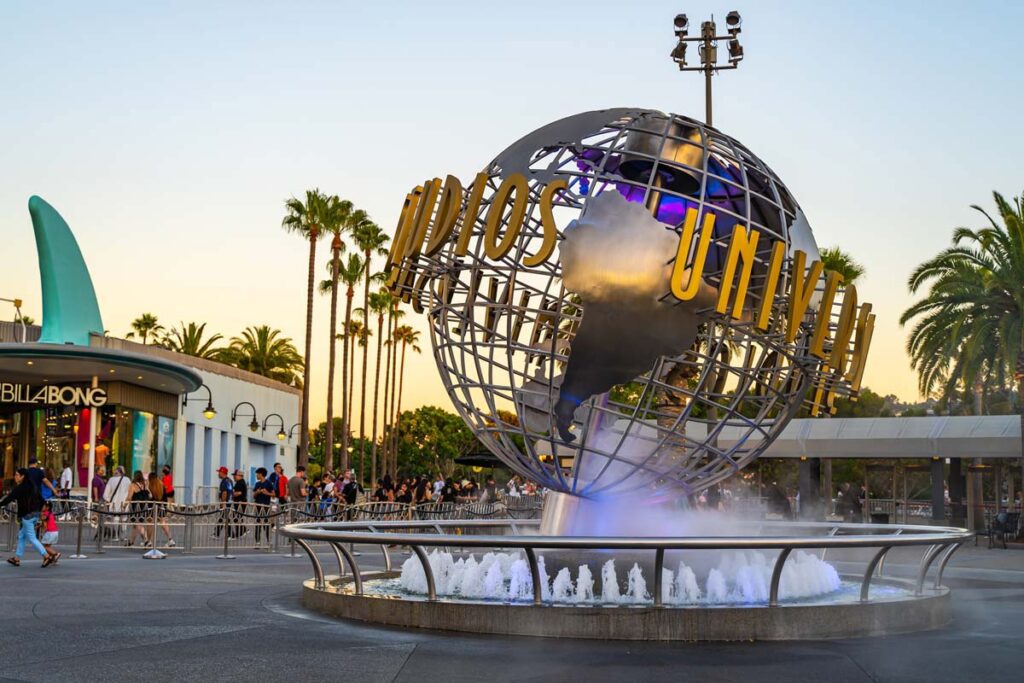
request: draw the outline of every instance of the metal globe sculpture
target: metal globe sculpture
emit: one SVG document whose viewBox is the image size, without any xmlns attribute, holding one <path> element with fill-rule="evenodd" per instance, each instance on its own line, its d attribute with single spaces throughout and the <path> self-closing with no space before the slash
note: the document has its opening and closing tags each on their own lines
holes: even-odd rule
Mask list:
<svg viewBox="0 0 1024 683">
<path fill-rule="evenodd" d="M 409 194 L 392 253 L 391 287 L 428 316 L 435 361 L 455 407 L 481 441 L 514 471 L 553 490 L 590 497 L 661 487 L 697 491 L 731 476 L 762 453 L 803 405 L 814 414 L 829 407 L 835 395 L 857 393 L 873 322 L 869 304 L 858 308 L 855 291 L 822 270 L 814 237 L 795 199 L 769 167 L 738 141 L 691 118 L 642 109 L 614 109 L 578 114 L 542 127 L 506 148 L 464 189 L 456 178 L 431 180 Z"/>
</svg>

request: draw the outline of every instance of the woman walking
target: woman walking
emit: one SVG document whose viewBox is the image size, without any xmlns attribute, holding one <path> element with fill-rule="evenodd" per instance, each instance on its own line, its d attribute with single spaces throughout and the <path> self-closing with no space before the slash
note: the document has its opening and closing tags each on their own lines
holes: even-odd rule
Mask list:
<svg viewBox="0 0 1024 683">
<path fill-rule="evenodd" d="M 131 484 L 128 490 L 129 503 L 129 520 L 133 525 L 127 540 L 127 546 L 132 546 L 137 534 L 141 535 L 144 542 L 144 547 L 149 545 L 150 540 L 145 525 L 148 507 L 147 502 L 151 500 L 151 494 L 146 484 L 145 477 L 141 471 L 135 471 Z"/>
<path fill-rule="evenodd" d="M 28 477 L 28 468 L 18 468 L 14 474 L 15 486 L 0 502 L 0 507 L 4 507 L 12 501 L 17 503 L 17 518 L 19 522 L 19 532 L 15 555 L 6 561 L 14 566 L 20 566 L 26 543 L 31 544 L 39 553 L 43 561 L 42 566 L 45 567 L 52 563 L 52 559 L 46 552 L 36 535 L 35 525 L 39 517 L 42 501 L 40 494 Z"/>
<path fill-rule="evenodd" d="M 151 472 L 148 478 L 148 485 L 154 510 L 157 517 L 157 522 L 165 535 L 167 547 L 175 547 L 176 543 L 173 539 L 166 520 L 168 499 L 164 481 L 158 477 L 156 472 Z M 155 532 L 152 541 L 155 546 Z"/>
</svg>

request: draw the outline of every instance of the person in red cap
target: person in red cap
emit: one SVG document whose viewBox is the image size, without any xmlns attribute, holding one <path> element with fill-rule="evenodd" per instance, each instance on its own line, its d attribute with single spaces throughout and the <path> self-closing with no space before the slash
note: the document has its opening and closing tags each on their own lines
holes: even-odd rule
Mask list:
<svg viewBox="0 0 1024 683">
<path fill-rule="evenodd" d="M 217 471 L 220 480 L 219 489 L 219 500 L 222 506 L 229 507 L 231 503 L 233 491 L 233 486 L 229 475 L 229 471 L 227 467 L 221 466 Z M 219 537 L 222 525 L 218 524 L 214 533 L 214 537 Z"/>
</svg>

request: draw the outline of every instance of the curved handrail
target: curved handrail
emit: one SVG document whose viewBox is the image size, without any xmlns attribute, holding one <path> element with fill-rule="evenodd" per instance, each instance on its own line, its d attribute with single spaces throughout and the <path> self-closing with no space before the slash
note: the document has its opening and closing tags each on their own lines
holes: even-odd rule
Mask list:
<svg viewBox="0 0 1024 683">
<path fill-rule="evenodd" d="M 932 562 L 945 550 L 941 560 L 938 581 L 943 567 L 957 547 L 972 536 L 973 532 L 960 528 L 919 525 L 891 525 L 858 523 L 762 522 L 758 529 L 762 535 L 721 537 L 599 537 L 520 535 L 516 533 L 521 526 L 539 528 L 540 520 L 477 519 L 473 520 L 423 520 L 381 521 L 370 524 L 355 522 L 337 522 L 292 524 L 281 529 L 279 533 L 298 542 L 326 541 L 334 545 L 341 543 L 361 543 L 380 544 L 383 539 L 392 544 L 410 546 L 422 565 L 428 586 L 428 600 L 437 600 L 434 575 L 424 547 L 493 548 L 515 548 L 525 552 L 533 583 L 533 604 L 539 605 L 542 601 L 537 549 L 615 550 L 655 550 L 654 605 L 662 606 L 662 569 L 666 550 L 781 550 L 774 562 L 769 590 L 769 607 L 778 607 L 780 585 L 786 561 L 795 549 L 850 548 L 880 548 L 868 564 L 861 583 L 861 601 L 867 601 L 870 583 L 876 568 L 893 547 L 927 546 L 917 574 L 915 595 L 921 595 L 925 576 Z M 514 533 L 510 535 L 444 533 L 447 529 L 462 530 L 503 528 Z M 812 530 L 827 529 L 824 535 L 793 535 L 794 530 Z M 788 535 L 763 535 L 778 529 L 789 531 Z M 361 577 L 357 577 L 356 590 L 361 593 Z"/>
</svg>

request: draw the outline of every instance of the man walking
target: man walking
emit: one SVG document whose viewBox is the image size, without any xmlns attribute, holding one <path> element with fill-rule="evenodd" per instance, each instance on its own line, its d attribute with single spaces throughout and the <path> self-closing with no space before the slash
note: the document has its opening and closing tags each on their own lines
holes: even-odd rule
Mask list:
<svg viewBox="0 0 1024 683">
<path fill-rule="evenodd" d="M 272 486 L 274 491 L 274 495 L 278 496 L 279 501 L 282 505 L 288 502 L 287 497 L 287 486 L 288 478 L 283 473 L 283 466 L 278 462 L 273 464 L 273 470 L 269 475 L 268 480 Z"/>
<path fill-rule="evenodd" d="M 229 476 L 229 471 L 227 467 L 223 466 L 218 468 L 217 473 L 220 479 L 219 490 L 219 501 L 222 507 L 222 523 L 218 525 L 213 535 L 219 539 L 222 527 L 226 527 L 228 517 L 230 513 L 230 509 L 233 491 L 233 486 Z"/>
<path fill-rule="evenodd" d="M 15 555 L 7 560 L 12 566 L 20 566 L 26 543 L 31 544 L 43 558 L 42 567 L 46 567 L 53 561 L 37 537 L 35 526 L 39 518 L 39 513 L 42 507 L 42 500 L 37 489 L 30 479 L 28 469 L 20 467 L 14 474 L 15 486 L 6 497 L 0 500 L 0 509 L 13 501 L 17 501 L 17 516 L 19 523 L 19 532 Z"/>
<path fill-rule="evenodd" d="M 364 491 L 356 479 L 353 470 L 347 470 L 341 488 L 341 493 L 347 505 L 355 505 L 358 495 Z"/>
<path fill-rule="evenodd" d="M 103 498 L 111 512 L 123 512 L 128 498 L 131 481 L 126 477 L 123 466 L 117 466 L 114 471 L 114 475 L 109 479 L 103 492 Z M 114 540 L 119 540 L 122 534 L 123 528 L 122 517 L 116 517 L 112 526 L 114 530 Z"/>
<path fill-rule="evenodd" d="M 287 499 L 293 502 L 303 502 L 307 500 L 308 490 L 306 484 L 306 476 L 305 467 L 299 465 L 294 476 L 287 480 Z"/>
<path fill-rule="evenodd" d="M 239 537 L 248 532 L 245 526 L 245 520 L 243 516 L 246 513 L 248 500 L 248 489 L 242 470 L 237 470 L 233 473 L 234 479 L 232 487 L 232 509 L 236 522 L 233 537 Z"/>
<path fill-rule="evenodd" d="M 270 548 L 271 538 L 271 528 L 268 519 L 272 498 L 275 494 L 274 487 L 267 478 L 267 470 L 263 467 L 259 467 L 256 471 L 256 482 L 253 487 L 253 499 L 256 514 L 259 518 L 256 525 L 255 534 L 255 547 L 259 549 L 261 542 L 261 533 L 265 536 L 267 547 Z"/>
</svg>

